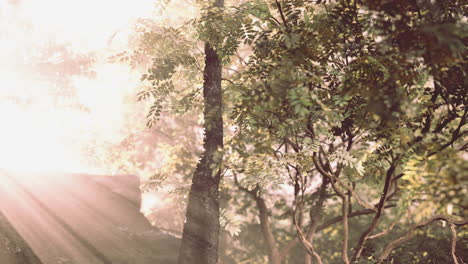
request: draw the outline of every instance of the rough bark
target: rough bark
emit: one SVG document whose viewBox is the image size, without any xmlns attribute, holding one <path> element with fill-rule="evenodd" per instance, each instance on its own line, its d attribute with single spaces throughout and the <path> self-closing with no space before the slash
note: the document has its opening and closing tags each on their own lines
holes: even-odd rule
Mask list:
<svg viewBox="0 0 468 264">
<path fill-rule="evenodd" d="M 189 194 L 186 216 L 178 262 L 181 264 L 187 263 L 199 263 L 216 264 L 218 257 L 219 213 L 219 196 L 220 168 L 221 159 L 218 150 L 223 147 L 222 93 L 221 86 L 221 61 L 216 51 L 210 43 L 205 43 L 205 61 L 203 91 L 204 103 L 204 128 L 205 132 L 204 145 L 204 151 L 195 171 L 193 176 L 191 188 Z M 223 0 L 216 0 L 215 7 L 219 8 L 223 6 Z"/>
</svg>

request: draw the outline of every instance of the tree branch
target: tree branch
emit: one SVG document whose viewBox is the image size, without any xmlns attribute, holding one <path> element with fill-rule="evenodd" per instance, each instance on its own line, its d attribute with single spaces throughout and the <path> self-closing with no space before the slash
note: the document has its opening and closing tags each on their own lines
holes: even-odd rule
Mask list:
<svg viewBox="0 0 468 264">
<path fill-rule="evenodd" d="M 332 187 L 334 183 L 335 182 L 339 183 L 342 186 L 348 191 L 349 191 L 358 204 L 367 209 L 377 212 L 377 211 L 376 207 L 362 200 L 354 191 L 350 186 L 344 183 L 339 179 L 332 174 L 327 172 L 323 167 L 316 159 L 316 157 L 313 157 L 313 161 L 315 166 L 320 173 L 324 176 L 328 178 L 332 183 Z"/>
<path fill-rule="evenodd" d="M 452 134 L 451 139 L 450 141 L 443 145 L 437 150 L 429 154 L 428 157 L 429 157 L 443 150 L 454 143 L 455 141 L 465 134 L 468 133 L 468 131 L 465 131 L 461 132 L 461 128 L 466 124 L 466 118 L 468 110 L 468 109 L 465 109 L 464 113 L 457 127 Z"/>
<path fill-rule="evenodd" d="M 348 200 L 346 195 L 344 195 L 340 198 L 342 198 L 342 221 L 343 225 L 342 254 L 342 259 L 344 263 L 349 264 L 350 262 L 349 258 L 348 257 L 348 247 L 349 233 L 348 216 L 349 200 Z"/>
<path fill-rule="evenodd" d="M 455 264 L 459 264 L 458 260 L 455 253 L 456 250 L 456 246 L 457 236 L 455 224 L 452 224 L 451 222 L 450 227 L 452 234 L 451 252 L 452 256 L 453 259 Z"/>
<path fill-rule="evenodd" d="M 311 207 L 309 211 L 310 221 L 310 226 L 306 236 L 307 240 L 311 243 L 313 243 L 313 239 L 315 235 L 318 225 L 321 222 L 323 214 L 323 205 L 327 197 L 327 188 L 329 181 L 327 178 L 323 177 L 321 185 L 319 191 L 319 196 L 317 202 L 312 206 Z M 310 255 L 308 255 L 305 259 L 306 263 L 310 263 L 311 261 Z M 318 253 L 316 257 L 317 259 Z"/>
<path fill-rule="evenodd" d="M 381 232 L 374 235 L 369 236 L 368 238 L 369 240 L 372 239 L 378 238 L 383 236 L 389 233 L 400 219 L 398 218 L 394 220 L 389 227 L 385 229 Z"/>
<path fill-rule="evenodd" d="M 282 7 L 278 0 L 275 0 L 276 5 L 280 14 L 282 20 L 285 27 L 288 28 L 288 24 L 285 17 L 283 12 Z"/>
<path fill-rule="evenodd" d="M 355 248 L 354 254 L 351 262 L 356 262 L 360 257 L 365 244 L 371 232 L 376 228 L 378 224 L 384 208 L 385 203 L 390 187 L 392 179 L 393 174 L 396 167 L 395 160 L 391 165 L 389 169 L 387 170 L 385 182 L 381 197 L 378 204 L 377 211 L 371 224 L 361 236 L 357 245 Z"/>
<path fill-rule="evenodd" d="M 462 220 L 456 220 L 454 217 L 450 216 L 437 215 L 421 223 L 412 226 L 407 233 L 388 244 L 384 249 L 377 263 L 380 264 L 384 262 L 395 248 L 408 241 L 415 236 L 414 231 L 418 229 L 422 228 L 436 221 L 444 221 L 449 223 L 454 226 L 463 226 L 468 224 L 468 219 L 466 218 Z M 452 242 L 452 256 L 454 255 L 453 244 L 453 239 Z"/>
<path fill-rule="evenodd" d="M 253 197 L 256 203 L 259 212 L 260 224 L 265 243 L 268 249 L 269 259 L 270 263 L 277 264 L 281 263 L 280 255 L 277 244 L 271 228 L 271 225 L 269 220 L 268 211 L 265 200 L 258 194 L 259 188 L 258 184 L 252 191 L 242 186 L 239 182 L 236 173 L 233 173 L 235 185 L 242 191 L 246 192 Z"/>
<path fill-rule="evenodd" d="M 331 173 L 327 173 L 323 168 L 321 164 L 315 160 L 314 156 L 313 159 L 315 165 L 324 178 L 328 178 L 334 190 L 340 197 L 342 201 L 342 218 L 343 228 L 342 251 L 342 259 L 346 264 L 350 263 L 348 256 L 348 246 L 349 234 L 348 225 L 349 201 L 345 193 L 334 183 L 340 180 L 337 177 Z M 349 193 L 353 189 L 349 187 Z"/>
<path fill-rule="evenodd" d="M 326 222 L 320 225 L 316 228 L 316 232 L 322 231 L 323 230 L 333 225 L 338 223 L 342 220 L 342 216 L 337 216 L 330 219 Z M 291 249 L 295 247 L 299 241 L 300 240 L 296 237 L 297 238 L 292 239 L 281 251 L 280 255 L 283 257 L 289 253 Z M 363 209 L 358 211 L 352 212 L 348 214 L 348 219 L 351 218 L 359 216 L 368 215 L 373 214 L 375 211 L 367 209 Z M 393 204 L 392 204 L 390 205 L 386 205 L 385 208 L 389 208 L 397 206 Z"/>
<path fill-rule="evenodd" d="M 322 264 L 324 264 L 323 263 L 320 256 L 315 250 L 313 246 L 313 243 L 308 240 L 305 235 L 297 220 L 297 216 L 300 210 L 297 210 L 301 208 L 299 204 L 294 210 L 293 221 L 297 231 L 298 237 L 303 246 L 310 255 L 314 256 L 317 261 L 317 263 Z M 315 229 L 312 225 L 310 229 Z"/>
<path fill-rule="evenodd" d="M 317 228 L 317 231 L 320 231 L 324 229 L 341 221 L 342 217 L 343 216 L 337 216 L 335 217 L 330 219 L 325 223 L 321 225 Z M 364 209 L 362 210 L 349 213 L 348 218 L 350 218 L 358 216 L 369 215 L 375 212 L 372 210 L 366 209 Z M 393 204 L 391 205 L 384 206 L 386 207 L 384 208 L 388 208 L 395 207 L 395 205 Z"/>
</svg>

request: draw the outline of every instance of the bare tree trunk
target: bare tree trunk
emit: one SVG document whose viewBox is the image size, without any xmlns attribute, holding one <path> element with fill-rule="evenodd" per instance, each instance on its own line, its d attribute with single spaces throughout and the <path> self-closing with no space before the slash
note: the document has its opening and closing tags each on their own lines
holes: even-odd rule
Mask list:
<svg viewBox="0 0 468 264">
<path fill-rule="evenodd" d="M 261 227 L 265 242 L 267 246 L 268 250 L 269 263 L 274 264 L 281 264 L 281 259 L 280 254 L 276 242 L 276 240 L 273 234 L 269 220 L 268 211 L 266 204 L 263 198 L 257 195 L 256 194 L 255 198 L 258 210 L 259 210 L 259 214 Z"/>
<path fill-rule="evenodd" d="M 178 262 L 181 264 L 190 264 L 197 263 L 216 264 L 218 257 L 219 213 L 219 192 L 221 153 L 217 151 L 223 147 L 222 93 L 221 88 L 221 61 L 216 51 L 210 43 L 205 43 L 205 61 L 203 91 L 204 103 L 204 127 L 205 131 L 204 146 L 204 152 L 201 159 L 197 165 L 192 181 L 187 208 L 186 216 Z M 224 4 L 224 0 L 216 0 L 215 7 L 221 8 Z"/>
</svg>

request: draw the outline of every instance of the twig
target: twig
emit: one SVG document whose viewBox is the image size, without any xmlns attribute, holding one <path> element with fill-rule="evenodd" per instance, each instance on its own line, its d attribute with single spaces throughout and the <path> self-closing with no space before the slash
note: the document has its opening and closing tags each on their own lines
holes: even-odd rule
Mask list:
<svg viewBox="0 0 468 264">
<path fill-rule="evenodd" d="M 232 80 L 225 78 L 220 79 L 223 81 L 226 81 L 232 84 L 232 85 L 236 85 L 235 84 Z"/>
<path fill-rule="evenodd" d="M 383 236 L 389 233 L 400 219 L 397 216 L 397 220 L 396 218 L 389 227 L 383 231 L 374 235 L 368 237 L 369 240 L 372 239 L 378 238 Z"/>
<path fill-rule="evenodd" d="M 451 140 L 443 145 L 437 150 L 429 154 L 428 157 L 429 157 L 443 150 L 454 143 L 455 141 L 465 134 L 468 133 L 468 131 L 465 131 L 461 132 L 461 128 L 466 124 L 466 119 L 468 111 L 466 108 L 457 127 L 453 132 L 451 138 Z"/>
<path fill-rule="evenodd" d="M 342 186 L 348 191 L 349 191 L 358 204 L 367 209 L 377 212 L 377 211 L 376 207 L 362 200 L 350 186 L 344 183 L 339 179 L 332 174 L 327 172 L 319 162 L 318 163 L 315 157 L 313 157 L 313 161 L 318 171 L 324 176 L 328 178 L 329 178 L 332 183 L 332 187 L 334 182 L 338 183 Z"/>
<path fill-rule="evenodd" d="M 276 5 L 278 9 L 282 20 L 285 27 L 288 28 L 288 24 L 285 17 L 283 12 L 282 7 L 278 0 L 275 0 Z"/>
</svg>

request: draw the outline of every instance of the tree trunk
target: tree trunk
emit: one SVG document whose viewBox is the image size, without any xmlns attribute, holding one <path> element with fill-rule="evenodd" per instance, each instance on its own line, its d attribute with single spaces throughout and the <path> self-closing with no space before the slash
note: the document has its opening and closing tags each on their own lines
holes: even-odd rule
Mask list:
<svg viewBox="0 0 468 264">
<path fill-rule="evenodd" d="M 263 198 L 255 194 L 254 193 L 258 211 L 259 209 L 259 214 L 261 227 L 264 238 L 266 244 L 268 249 L 268 253 L 269 263 L 274 264 L 281 264 L 281 259 L 280 255 L 273 232 L 270 225 L 267 206 Z"/>
<path fill-rule="evenodd" d="M 205 43 L 205 61 L 203 91 L 204 103 L 204 128 L 205 132 L 204 145 L 204 151 L 195 171 L 192 181 L 191 189 L 189 193 L 186 215 L 178 263 L 182 264 L 189 263 L 217 264 L 218 256 L 219 214 L 219 197 L 220 165 L 222 160 L 221 153 L 217 151 L 223 147 L 222 91 L 221 90 L 221 62 L 219 56 L 210 43 Z M 222 0 L 216 0 L 215 7 L 223 7 L 224 1 Z"/>
</svg>

